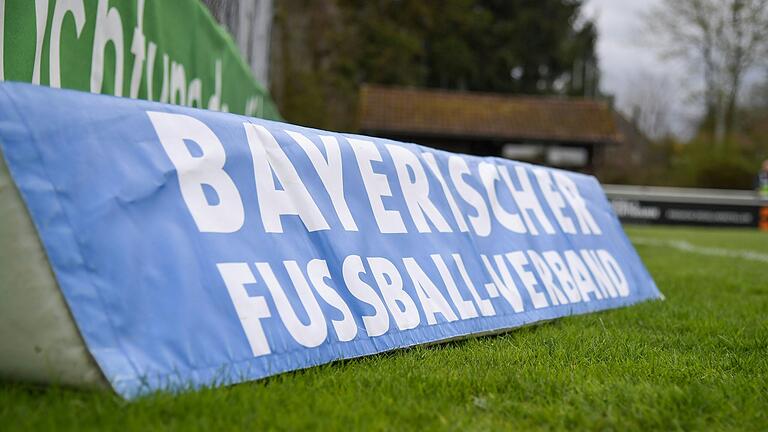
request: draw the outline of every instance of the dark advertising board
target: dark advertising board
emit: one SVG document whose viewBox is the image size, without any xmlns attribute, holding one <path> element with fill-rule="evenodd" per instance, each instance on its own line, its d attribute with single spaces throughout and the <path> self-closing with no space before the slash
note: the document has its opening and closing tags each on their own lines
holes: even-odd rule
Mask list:
<svg viewBox="0 0 768 432">
<path fill-rule="evenodd" d="M 768 200 L 761 199 L 749 191 L 720 191 L 693 189 L 617 186 L 605 186 L 606 192 L 613 209 L 622 222 L 644 224 L 686 225 L 697 226 L 742 227 L 768 229 Z"/>
</svg>

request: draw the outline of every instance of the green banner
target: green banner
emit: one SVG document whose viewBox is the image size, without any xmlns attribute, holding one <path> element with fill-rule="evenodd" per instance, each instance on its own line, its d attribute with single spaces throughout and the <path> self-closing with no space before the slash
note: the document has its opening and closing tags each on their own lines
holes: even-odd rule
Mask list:
<svg viewBox="0 0 768 432">
<path fill-rule="evenodd" d="M 163 102 L 242 114 L 270 119 L 280 119 L 279 114 L 267 91 L 257 83 L 226 30 L 216 23 L 205 6 L 195 0 L 0 0 L 0 80 L 18 81 Z"/>
</svg>

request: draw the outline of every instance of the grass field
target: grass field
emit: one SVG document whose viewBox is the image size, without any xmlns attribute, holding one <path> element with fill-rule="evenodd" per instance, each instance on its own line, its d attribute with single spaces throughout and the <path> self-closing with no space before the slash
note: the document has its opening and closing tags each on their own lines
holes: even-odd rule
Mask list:
<svg viewBox="0 0 768 432">
<path fill-rule="evenodd" d="M 0 430 L 92 429 L 97 430 L 151 430 L 161 428 L 180 430 L 345 429 L 482 430 L 515 429 L 663 429 L 706 430 L 719 429 L 768 430 L 768 234 L 753 231 L 630 227 L 627 231 L 667 300 L 627 308 L 570 318 L 494 336 L 413 349 L 328 365 L 246 384 L 177 395 L 157 394 L 129 404 L 108 393 L 0 383 Z"/>
</svg>

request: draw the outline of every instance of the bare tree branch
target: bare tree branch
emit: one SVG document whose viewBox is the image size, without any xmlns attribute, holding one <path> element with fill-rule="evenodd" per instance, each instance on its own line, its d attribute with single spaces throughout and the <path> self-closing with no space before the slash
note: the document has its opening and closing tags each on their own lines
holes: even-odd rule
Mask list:
<svg viewBox="0 0 768 432">
<path fill-rule="evenodd" d="M 740 91 L 747 72 L 763 63 L 768 53 L 768 0 L 663 0 L 661 4 L 645 16 L 646 27 L 654 47 L 663 58 L 683 60 L 689 64 L 692 73 L 699 73 L 704 84 L 704 109 L 706 114 L 704 121 L 717 141 L 721 142 L 731 131 L 735 123 Z"/>
</svg>

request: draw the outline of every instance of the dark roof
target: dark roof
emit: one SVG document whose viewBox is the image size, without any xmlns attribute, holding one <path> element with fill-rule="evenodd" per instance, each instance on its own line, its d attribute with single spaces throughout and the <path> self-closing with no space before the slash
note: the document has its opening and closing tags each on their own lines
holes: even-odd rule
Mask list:
<svg viewBox="0 0 768 432">
<path fill-rule="evenodd" d="M 616 143 L 622 139 L 617 129 L 612 109 L 606 102 L 593 100 L 527 96 L 512 96 L 500 94 L 405 88 L 363 85 L 360 94 L 360 131 L 369 133 L 505 140 L 531 140 L 594 143 Z"/>
</svg>

